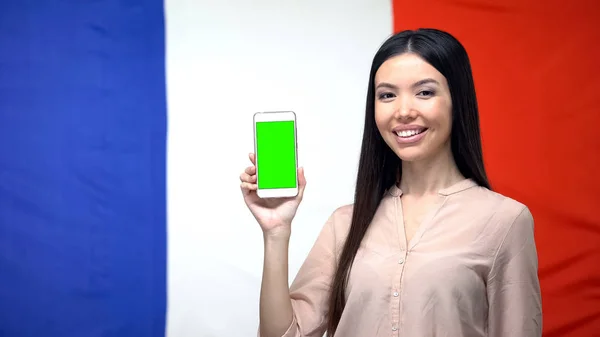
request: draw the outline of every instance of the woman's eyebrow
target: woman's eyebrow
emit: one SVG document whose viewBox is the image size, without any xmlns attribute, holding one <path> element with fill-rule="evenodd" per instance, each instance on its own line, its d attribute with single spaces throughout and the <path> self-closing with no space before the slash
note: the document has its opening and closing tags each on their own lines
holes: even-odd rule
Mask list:
<svg viewBox="0 0 600 337">
<path fill-rule="evenodd" d="M 416 82 L 411 85 L 412 89 L 422 85 L 432 83 L 438 85 L 440 85 L 440 83 L 434 79 L 432 78 L 426 78 Z M 380 82 L 382 83 L 377 84 L 376 89 L 382 88 L 386 88 L 394 90 L 398 90 L 399 88 L 398 86 L 390 83 L 384 82 Z"/>
<path fill-rule="evenodd" d="M 427 78 L 416 82 L 412 85 L 412 89 L 413 88 L 423 85 L 424 84 L 434 83 L 432 84 L 440 85 L 438 81 L 437 81 L 432 78 Z"/>
</svg>

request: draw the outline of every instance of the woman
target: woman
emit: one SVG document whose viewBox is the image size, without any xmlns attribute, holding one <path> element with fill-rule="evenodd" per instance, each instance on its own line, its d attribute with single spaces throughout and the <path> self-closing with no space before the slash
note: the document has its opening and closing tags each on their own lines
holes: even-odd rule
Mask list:
<svg viewBox="0 0 600 337">
<path fill-rule="evenodd" d="M 303 170 L 299 169 L 300 192 L 297 198 L 278 200 L 258 199 L 254 164 L 241 174 L 243 198 L 263 230 L 265 252 L 260 304 L 260 337 L 309 337 L 317 336 L 358 337 L 396 336 L 419 337 L 532 337 L 541 336 L 542 326 L 541 301 L 532 215 L 525 205 L 490 190 L 483 163 L 477 103 L 469 59 L 462 45 L 448 33 L 432 29 L 400 32 L 387 40 L 374 57 L 369 82 L 364 130 L 354 203 L 335 210 L 327 222 L 290 288 L 288 289 L 288 246 L 293 218 L 301 201 L 306 182 Z"/>
</svg>

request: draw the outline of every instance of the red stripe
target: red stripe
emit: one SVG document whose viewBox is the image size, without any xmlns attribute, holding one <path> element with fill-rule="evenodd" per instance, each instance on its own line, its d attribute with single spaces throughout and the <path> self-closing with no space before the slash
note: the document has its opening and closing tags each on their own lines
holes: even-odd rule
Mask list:
<svg viewBox="0 0 600 337">
<path fill-rule="evenodd" d="M 480 107 L 485 160 L 494 189 L 529 205 L 536 221 L 536 237 L 540 260 L 540 275 L 543 293 L 544 337 L 587 337 L 600 335 L 600 186 L 600 47 L 600 25 L 595 22 L 600 16 L 600 2 L 591 0 L 558 1 L 516 0 L 435 0 L 426 2 L 394 0 L 394 31 L 424 27 L 432 27 L 449 31 L 465 45 L 471 58 Z"/>
</svg>

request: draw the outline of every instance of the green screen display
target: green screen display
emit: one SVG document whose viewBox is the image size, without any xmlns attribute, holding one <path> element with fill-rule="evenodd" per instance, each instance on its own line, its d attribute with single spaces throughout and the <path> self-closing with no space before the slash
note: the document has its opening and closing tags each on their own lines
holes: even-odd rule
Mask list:
<svg viewBox="0 0 600 337">
<path fill-rule="evenodd" d="M 258 175 L 258 189 L 264 189 L 291 188 L 296 188 L 296 161 L 295 128 L 294 121 L 273 121 L 269 122 L 256 122 L 256 148 Z"/>
</svg>

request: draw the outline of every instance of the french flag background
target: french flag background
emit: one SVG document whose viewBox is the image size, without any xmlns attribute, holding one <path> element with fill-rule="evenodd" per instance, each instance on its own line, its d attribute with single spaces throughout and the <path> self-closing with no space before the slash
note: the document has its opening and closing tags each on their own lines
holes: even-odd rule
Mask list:
<svg viewBox="0 0 600 337">
<path fill-rule="evenodd" d="M 600 329 L 600 134 L 600 48 L 599 2 L 587 0 L 561 1 L 510 0 L 435 0 L 430 2 L 369 0 L 244 1 L 240 0 L 109 0 L 81 1 L 1 0 L 0 5 L 0 337 L 121 337 L 252 336 L 256 334 L 263 249 L 261 231 L 243 204 L 238 178 L 253 147 L 252 114 L 258 111 L 293 110 L 298 116 L 299 160 L 306 169 L 308 187 L 296 220 L 290 248 L 290 280 L 294 277 L 329 213 L 352 200 L 370 62 L 379 45 L 394 31 L 424 27 L 448 30 L 464 44 L 471 58 L 480 108 L 485 161 L 494 189 L 528 205 L 534 214 L 543 298 L 544 337 L 598 337 Z"/>
</svg>

